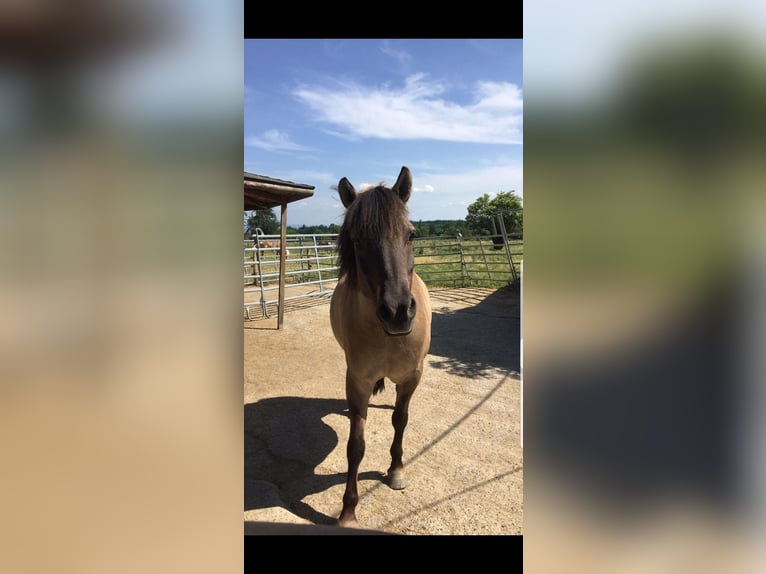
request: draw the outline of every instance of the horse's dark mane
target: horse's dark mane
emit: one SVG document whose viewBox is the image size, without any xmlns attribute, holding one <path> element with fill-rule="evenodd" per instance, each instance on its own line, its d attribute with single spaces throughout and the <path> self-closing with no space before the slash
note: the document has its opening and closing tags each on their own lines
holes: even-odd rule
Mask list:
<svg viewBox="0 0 766 574">
<path fill-rule="evenodd" d="M 402 219 L 408 220 L 408 211 L 406 205 L 395 192 L 381 184 L 366 191 L 358 193 L 356 198 L 347 210 L 338 237 L 338 252 L 340 272 L 340 276 L 347 275 L 353 280 L 356 263 L 354 241 L 366 242 L 372 239 L 391 237 L 401 226 Z"/>
</svg>

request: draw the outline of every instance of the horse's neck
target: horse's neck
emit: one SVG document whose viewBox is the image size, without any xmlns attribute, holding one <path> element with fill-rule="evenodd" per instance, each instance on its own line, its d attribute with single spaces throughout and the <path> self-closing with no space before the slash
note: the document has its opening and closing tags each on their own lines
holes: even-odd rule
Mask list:
<svg viewBox="0 0 766 574">
<path fill-rule="evenodd" d="M 361 280 L 357 277 L 355 281 L 349 281 L 347 277 L 347 286 L 350 298 L 353 302 L 355 312 L 355 316 L 359 319 L 369 318 L 375 321 L 376 317 L 376 302 L 372 295 L 363 288 Z"/>
</svg>

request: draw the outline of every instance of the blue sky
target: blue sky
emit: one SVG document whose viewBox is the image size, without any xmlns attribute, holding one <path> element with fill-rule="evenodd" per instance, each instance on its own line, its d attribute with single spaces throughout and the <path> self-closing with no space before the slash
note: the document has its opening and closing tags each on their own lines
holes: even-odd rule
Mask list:
<svg viewBox="0 0 766 574">
<path fill-rule="evenodd" d="M 358 190 L 382 181 L 392 186 L 403 164 L 412 171 L 414 191 L 408 205 L 411 220 L 463 219 L 468 205 L 480 195 L 513 190 L 523 198 L 522 163 L 522 41 L 509 39 L 447 40 L 322 39 L 248 39 L 244 41 L 244 171 L 316 186 L 313 197 L 289 205 L 288 224 L 292 226 L 341 223 L 344 209 L 332 187 L 345 175 Z"/>
</svg>

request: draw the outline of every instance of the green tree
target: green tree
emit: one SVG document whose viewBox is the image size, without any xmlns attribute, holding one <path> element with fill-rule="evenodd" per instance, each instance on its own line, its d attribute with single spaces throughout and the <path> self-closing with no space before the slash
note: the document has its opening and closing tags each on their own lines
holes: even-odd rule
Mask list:
<svg viewBox="0 0 766 574">
<path fill-rule="evenodd" d="M 522 234 L 522 200 L 515 195 L 515 191 L 508 192 L 500 192 L 492 199 L 486 193 L 468 206 L 466 220 L 470 230 L 477 235 L 494 235 L 500 232 L 493 224 L 493 217 L 501 213 L 508 235 Z"/>
<path fill-rule="evenodd" d="M 445 223 L 445 224 L 441 233 L 443 235 L 452 237 L 457 235 L 460 231 L 459 222 L 455 221 L 449 221 Z"/>
<path fill-rule="evenodd" d="M 259 210 L 251 213 L 251 215 L 247 217 L 245 234 L 249 237 L 255 234 L 256 228 L 260 228 L 264 234 L 271 235 L 280 234 L 280 225 L 277 217 L 273 210 L 268 209 L 266 210 Z"/>
</svg>

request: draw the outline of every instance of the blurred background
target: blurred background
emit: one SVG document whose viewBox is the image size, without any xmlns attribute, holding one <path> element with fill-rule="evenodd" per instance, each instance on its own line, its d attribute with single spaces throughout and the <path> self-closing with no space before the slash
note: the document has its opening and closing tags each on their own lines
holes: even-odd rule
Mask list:
<svg viewBox="0 0 766 574">
<path fill-rule="evenodd" d="M 7 572 L 211 572 L 242 571 L 242 401 L 241 286 L 238 272 L 242 213 L 243 4 L 234 2 L 85 0 L 39 2 L 3 2 L 0 8 L 0 310 L 0 452 L 4 453 L 0 478 L 0 570 Z"/>
<path fill-rule="evenodd" d="M 524 279 L 525 417 L 525 570 L 532 572 L 763 572 L 761 542 L 766 521 L 763 417 L 766 328 L 766 82 L 766 8 L 751 2 L 590 2 L 571 4 L 547 0 L 524 4 L 525 68 L 525 274 Z"/>
<path fill-rule="evenodd" d="M 243 77 L 243 4 L 203 2 L 84 0 L 66 2 L 4 2 L 0 8 L 0 251 L 2 268 L 0 346 L 0 504 L 6 519 L 0 527 L 0 570 L 36 572 L 222 572 L 242 568 L 242 478 L 241 200 Z M 764 565 L 758 549 L 766 521 L 764 432 L 766 312 L 766 54 L 763 44 L 766 8 L 755 2 L 577 2 L 540 0 L 524 4 L 525 174 L 525 568 L 531 572 L 757 572 Z"/>
</svg>

